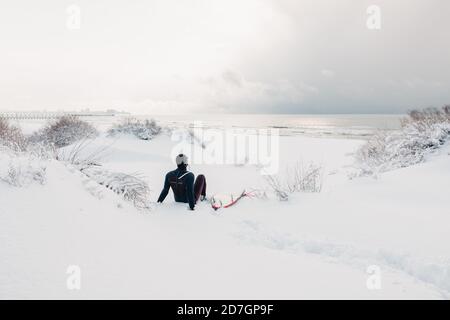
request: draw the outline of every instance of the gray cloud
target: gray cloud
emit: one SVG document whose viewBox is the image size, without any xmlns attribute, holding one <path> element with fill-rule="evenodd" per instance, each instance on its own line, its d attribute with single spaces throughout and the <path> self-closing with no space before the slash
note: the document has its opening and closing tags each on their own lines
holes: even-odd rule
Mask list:
<svg viewBox="0 0 450 320">
<path fill-rule="evenodd" d="M 174 0 L 130 1 L 78 1 L 81 11 L 81 29 L 71 30 L 66 29 L 67 7 L 72 1 L 43 0 L 38 3 L 18 0 L 4 5 L 0 13 L 0 109 L 10 109 L 116 107 L 136 112 L 188 112 L 194 110 L 206 112 L 342 113 L 398 113 L 411 108 L 450 103 L 450 45 L 448 38 L 450 23 L 445 14 L 450 11 L 450 2 L 443 0 L 376 0 L 251 0 L 243 1 L 195 0 L 179 2 Z M 368 30 L 366 8 L 373 3 L 381 8 L 381 30 Z"/>
</svg>

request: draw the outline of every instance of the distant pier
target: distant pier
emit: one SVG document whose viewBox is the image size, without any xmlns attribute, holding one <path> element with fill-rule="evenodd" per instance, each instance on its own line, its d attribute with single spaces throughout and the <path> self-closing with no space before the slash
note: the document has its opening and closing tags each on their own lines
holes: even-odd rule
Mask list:
<svg viewBox="0 0 450 320">
<path fill-rule="evenodd" d="M 115 116 L 119 114 L 123 114 L 125 113 L 119 112 L 108 111 L 104 112 L 90 112 L 92 111 L 84 112 L 71 112 L 57 111 L 53 112 L 37 111 L 21 111 L 17 112 L 5 111 L 0 111 L 0 118 L 4 118 L 8 119 L 19 120 L 27 119 L 36 120 L 58 119 L 64 116 L 70 116 L 83 118 L 88 117 L 111 117 Z"/>
</svg>

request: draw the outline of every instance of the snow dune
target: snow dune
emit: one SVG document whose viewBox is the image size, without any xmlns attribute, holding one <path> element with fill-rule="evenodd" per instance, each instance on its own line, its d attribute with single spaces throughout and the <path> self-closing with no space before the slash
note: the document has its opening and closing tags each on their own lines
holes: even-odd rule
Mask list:
<svg viewBox="0 0 450 320">
<path fill-rule="evenodd" d="M 298 160 L 319 162 L 325 166 L 324 190 L 317 194 L 296 194 L 287 202 L 280 202 L 271 196 L 267 199 L 244 199 L 232 208 L 214 212 L 208 203 L 200 203 L 194 212 L 188 211 L 186 205 L 174 203 L 170 194 L 163 205 L 155 205 L 150 213 L 140 212 L 119 197 L 82 174 L 55 161 L 47 163 L 47 180 L 44 185 L 34 184 L 17 189 L 0 181 L 0 298 L 61 298 L 66 299 L 101 298 L 258 299 L 310 299 L 314 298 L 401 299 L 447 299 L 450 292 L 450 199 L 448 195 L 450 184 L 449 147 L 442 149 L 424 164 L 383 174 L 379 179 L 368 178 L 348 179 L 347 174 L 353 161 L 352 153 L 363 141 L 356 140 L 313 138 L 297 136 L 282 136 L 280 142 L 281 168 Z M 168 136 L 161 136 L 151 141 L 141 141 L 126 137 L 114 141 L 102 136 L 89 147 L 113 143 L 104 162 L 104 168 L 127 173 L 139 171 L 145 175 L 152 190 L 152 201 L 156 200 L 163 182 L 164 173 L 172 168 L 170 153 L 173 144 Z M 266 184 L 255 167 L 194 165 L 190 168 L 195 174 L 204 173 L 207 178 L 209 194 L 220 192 L 238 192 L 245 188 L 265 188 Z M 71 265 L 81 266 L 81 290 L 68 290 L 66 269 Z M 366 269 L 372 265 L 380 266 L 381 273 L 381 290 L 369 290 L 365 284 L 369 276 Z"/>
</svg>

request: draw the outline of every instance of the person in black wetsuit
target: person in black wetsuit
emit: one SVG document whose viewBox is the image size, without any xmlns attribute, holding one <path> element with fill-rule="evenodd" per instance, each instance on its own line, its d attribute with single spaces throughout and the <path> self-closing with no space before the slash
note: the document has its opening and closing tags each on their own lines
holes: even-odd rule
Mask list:
<svg viewBox="0 0 450 320">
<path fill-rule="evenodd" d="M 176 158 L 177 169 L 174 170 L 167 173 L 165 177 L 164 187 L 158 199 L 159 204 L 163 202 L 169 192 L 169 188 L 171 188 L 174 194 L 174 198 L 176 202 L 189 203 L 189 208 L 193 210 L 198 200 L 204 200 L 206 196 L 206 180 L 204 175 L 198 175 L 194 183 L 194 174 L 188 171 L 187 170 L 188 160 L 187 156 L 183 154 L 179 154 Z"/>
</svg>

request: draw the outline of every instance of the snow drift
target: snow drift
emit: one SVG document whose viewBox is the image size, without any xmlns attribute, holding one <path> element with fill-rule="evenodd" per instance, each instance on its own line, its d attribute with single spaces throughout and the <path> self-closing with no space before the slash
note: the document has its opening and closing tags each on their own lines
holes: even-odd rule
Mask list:
<svg viewBox="0 0 450 320">
<path fill-rule="evenodd" d="M 127 201 L 76 168 L 55 160 L 46 161 L 45 184 L 31 183 L 17 188 L 0 180 L 0 298 L 157 298 L 246 299 L 357 298 L 361 299 L 422 298 L 431 299 L 448 298 L 450 287 L 448 254 L 450 229 L 449 200 L 444 190 L 450 190 L 449 149 L 447 145 L 434 154 L 426 163 L 386 173 L 377 180 L 366 178 L 347 180 L 347 167 L 353 163 L 353 154 L 363 142 L 355 140 L 309 138 L 298 136 L 287 136 L 280 139 L 281 167 L 289 166 L 287 159 L 302 159 L 306 162 L 323 162 L 324 180 L 321 193 L 293 193 L 287 202 L 280 202 L 274 197 L 263 199 L 244 199 L 236 206 L 216 212 L 206 203 L 199 204 L 193 213 L 183 204 L 174 203 L 168 198 L 163 205 L 153 205 L 152 211 L 139 211 Z M 172 168 L 170 138 L 162 135 L 148 141 L 124 137 L 115 141 L 102 167 L 109 172 L 129 173 L 140 170 L 151 187 L 150 200 L 155 201 L 162 186 L 164 173 Z M 192 168 L 196 174 L 203 173 L 207 176 L 209 194 L 250 187 L 262 189 L 267 185 L 255 167 L 215 166 L 198 165 Z M 68 267 L 76 265 L 81 269 L 81 290 L 71 290 L 67 287 Z M 381 290 L 370 290 L 367 286 L 369 267 L 375 265 L 381 269 Z M 89 148 L 110 143 L 111 138 L 100 136 Z"/>
<path fill-rule="evenodd" d="M 402 126 L 401 130 L 392 132 L 380 132 L 376 134 L 364 145 L 358 150 L 357 154 L 358 166 L 362 174 L 373 174 L 379 172 L 383 172 L 416 164 L 424 161 L 426 156 L 443 145 L 450 139 L 450 106 L 446 106 L 441 109 L 430 108 L 422 111 L 411 111 L 408 117 L 403 120 Z"/>
</svg>

